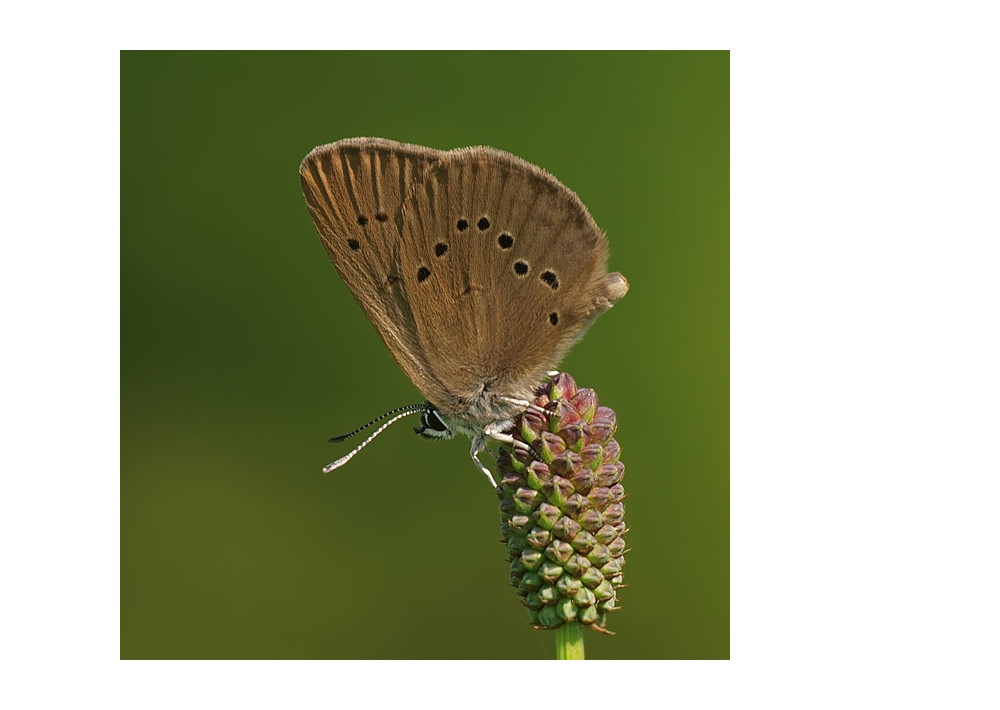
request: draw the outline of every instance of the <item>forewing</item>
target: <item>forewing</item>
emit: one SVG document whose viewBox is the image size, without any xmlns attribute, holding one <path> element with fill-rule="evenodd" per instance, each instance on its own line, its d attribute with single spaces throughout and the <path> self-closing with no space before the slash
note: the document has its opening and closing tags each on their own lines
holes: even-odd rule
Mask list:
<svg viewBox="0 0 1000 710">
<path fill-rule="evenodd" d="M 308 209 L 330 259 L 401 368 L 419 390 L 430 400 L 441 396 L 442 387 L 433 375 L 417 335 L 417 326 L 400 268 L 402 246 L 401 225 L 401 207 L 410 189 L 444 153 L 423 147 L 374 138 L 354 138 L 319 147 L 308 154 L 300 166 L 301 183 Z"/>
</svg>

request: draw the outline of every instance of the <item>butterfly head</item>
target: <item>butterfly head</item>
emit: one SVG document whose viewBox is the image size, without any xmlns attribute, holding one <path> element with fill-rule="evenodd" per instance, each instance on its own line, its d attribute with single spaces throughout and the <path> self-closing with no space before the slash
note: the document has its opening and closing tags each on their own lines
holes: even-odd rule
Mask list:
<svg viewBox="0 0 1000 710">
<path fill-rule="evenodd" d="M 324 473 L 328 473 L 344 465 L 384 430 L 400 419 L 413 414 L 420 413 L 420 426 L 414 428 L 414 432 L 425 438 L 435 440 L 448 440 L 459 434 L 468 435 L 472 440 L 471 455 L 478 468 L 486 475 L 492 487 L 497 487 L 491 473 L 478 459 L 478 453 L 484 450 L 486 439 L 493 438 L 509 444 L 512 440 L 510 435 L 504 433 L 513 426 L 514 421 L 509 414 L 496 416 L 491 419 L 483 419 L 483 408 L 487 402 L 493 402 L 488 411 L 498 414 L 513 407 L 522 409 L 528 403 L 506 397 L 498 399 L 495 395 L 491 397 L 480 397 L 475 399 L 473 408 L 463 408 L 445 417 L 439 408 L 427 401 L 420 404 L 407 405 L 390 411 L 351 432 L 330 438 L 329 442 L 338 442 L 346 440 L 366 429 L 380 423 L 379 428 L 349 453 L 324 467 Z M 502 400 L 506 400 L 506 408 L 498 406 Z"/>
</svg>

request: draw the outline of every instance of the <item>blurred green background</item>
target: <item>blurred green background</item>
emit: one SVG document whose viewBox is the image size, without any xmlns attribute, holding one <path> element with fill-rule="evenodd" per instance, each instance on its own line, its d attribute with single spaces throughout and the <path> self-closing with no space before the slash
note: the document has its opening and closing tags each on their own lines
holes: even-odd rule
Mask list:
<svg viewBox="0 0 1000 710">
<path fill-rule="evenodd" d="M 402 421 L 336 474 L 322 475 L 320 468 L 350 448 L 325 441 L 386 410 L 422 399 L 394 362 L 328 260 L 304 205 L 297 172 L 300 159 L 315 146 L 351 136 L 377 136 L 444 149 L 473 145 L 496 146 L 543 167 L 578 194 L 611 241 L 611 267 L 627 276 L 632 290 L 613 310 L 599 319 L 562 365 L 617 412 L 626 476 L 629 555 L 620 609 L 607 618 L 615 637 L 587 633 L 588 658 L 729 658 L 729 53 L 121 53 L 121 310 L 122 314 L 121 657 L 134 658 L 553 658 L 554 636 L 532 629 L 508 582 L 495 499 L 468 458 L 468 441 L 425 442 Z"/>
</svg>

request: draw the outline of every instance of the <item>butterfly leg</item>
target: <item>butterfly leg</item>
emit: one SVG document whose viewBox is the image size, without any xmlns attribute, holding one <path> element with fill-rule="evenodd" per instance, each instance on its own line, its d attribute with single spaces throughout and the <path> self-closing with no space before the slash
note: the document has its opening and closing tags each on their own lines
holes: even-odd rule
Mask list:
<svg viewBox="0 0 1000 710">
<path fill-rule="evenodd" d="M 523 409 L 530 409 L 538 413 L 548 416 L 549 412 L 543 408 L 529 401 L 503 396 L 501 396 L 497 399 L 513 404 L 522 408 Z"/>
<path fill-rule="evenodd" d="M 486 476 L 490 483 L 492 489 L 496 489 L 497 485 L 490 470 L 482 464 L 478 457 L 478 453 L 486 448 L 484 438 L 484 434 L 480 434 L 473 438 L 470 453 L 473 460 L 478 469 Z"/>
<path fill-rule="evenodd" d="M 510 427 L 510 422 L 495 422 L 484 429 L 481 437 L 492 439 L 501 443 L 528 453 L 534 458 L 538 458 L 533 449 L 525 442 L 514 439 L 512 435 L 503 432 Z"/>
</svg>

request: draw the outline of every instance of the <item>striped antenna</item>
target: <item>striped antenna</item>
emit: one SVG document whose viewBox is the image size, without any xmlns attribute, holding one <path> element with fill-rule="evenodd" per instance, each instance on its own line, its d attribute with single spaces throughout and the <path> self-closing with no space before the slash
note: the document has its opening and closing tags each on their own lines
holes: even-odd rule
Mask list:
<svg viewBox="0 0 1000 710">
<path fill-rule="evenodd" d="M 328 473 L 344 465 L 350 460 L 371 441 L 387 428 L 398 420 L 406 416 L 422 411 L 426 410 L 426 405 L 422 405 L 418 408 L 414 409 L 410 409 L 393 417 L 381 426 L 364 441 L 348 454 L 340 458 L 323 468 L 323 473 Z"/>
<path fill-rule="evenodd" d="M 388 411 L 377 417 L 368 423 L 346 434 L 332 437 L 328 439 L 328 443 L 337 443 L 348 439 L 389 416 L 404 411 L 410 412 L 422 410 L 427 408 L 427 403 L 408 405 Z"/>
</svg>

